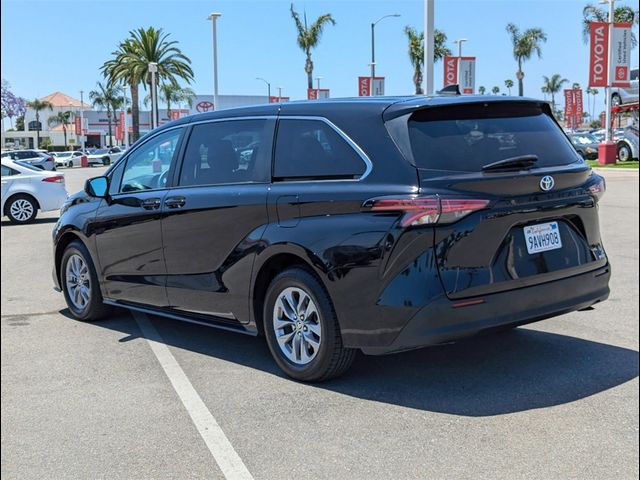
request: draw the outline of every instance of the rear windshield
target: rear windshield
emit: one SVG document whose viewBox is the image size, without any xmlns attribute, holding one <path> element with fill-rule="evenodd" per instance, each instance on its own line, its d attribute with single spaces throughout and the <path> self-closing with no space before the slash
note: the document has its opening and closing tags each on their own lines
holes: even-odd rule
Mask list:
<svg viewBox="0 0 640 480">
<path fill-rule="evenodd" d="M 478 103 L 478 104 L 428 108 L 414 113 L 409 121 L 409 135 L 413 155 L 417 168 L 466 172 L 478 172 L 485 165 L 502 160 L 523 155 L 535 155 L 539 158 L 535 167 L 542 167 L 566 165 L 581 160 L 560 128 L 542 109 L 540 105 L 531 103 Z"/>
</svg>

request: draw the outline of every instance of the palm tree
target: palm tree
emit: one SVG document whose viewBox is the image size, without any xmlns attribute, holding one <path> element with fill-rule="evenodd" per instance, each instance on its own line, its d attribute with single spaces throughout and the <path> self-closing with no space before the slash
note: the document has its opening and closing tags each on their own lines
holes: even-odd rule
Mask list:
<svg viewBox="0 0 640 480">
<path fill-rule="evenodd" d="M 608 22 L 608 10 L 602 9 L 592 4 L 587 4 L 583 9 L 583 42 L 588 43 L 590 35 L 590 29 L 589 24 L 592 22 Z M 638 24 L 640 20 L 640 15 L 638 11 L 628 6 L 619 6 L 614 8 L 614 22 L 626 22 Z M 635 48 L 637 44 L 637 39 L 633 31 L 631 34 L 631 42 L 632 48 Z"/>
<path fill-rule="evenodd" d="M 524 96 L 523 85 L 524 74 L 522 67 L 523 62 L 530 59 L 535 52 L 540 59 L 542 57 L 541 50 L 541 43 L 547 41 L 547 36 L 541 28 L 530 28 L 521 33 L 519 28 L 512 23 L 509 23 L 506 28 L 507 32 L 511 35 L 514 59 L 517 61 L 518 67 L 516 74 L 518 85 L 519 96 Z"/>
<path fill-rule="evenodd" d="M 511 94 L 511 89 L 514 85 L 514 84 L 513 80 L 509 79 L 508 79 L 504 81 L 505 85 L 505 86 L 508 90 L 509 97 Z"/>
<path fill-rule="evenodd" d="M 148 27 L 147 29 L 141 28 L 130 32 L 130 37 L 120 44 L 119 49 L 114 53 L 114 58 L 103 65 L 102 71 L 112 85 L 115 81 L 125 81 L 131 86 L 132 106 L 132 120 L 134 132 L 134 140 L 139 137 L 139 121 L 137 84 L 141 83 L 151 88 L 151 77 L 148 72 L 149 64 L 153 63 L 157 64 L 157 71 L 158 83 L 168 83 L 177 84 L 179 79 L 191 82 L 194 77 L 190 59 L 176 46 L 178 42 L 168 40 L 169 34 L 163 32 L 161 28 Z M 156 94 L 156 112 L 158 112 Z"/>
<path fill-rule="evenodd" d="M 98 107 L 100 110 L 105 109 L 107 110 L 108 124 L 109 148 L 112 146 L 112 114 L 123 104 L 124 100 L 120 95 L 116 86 L 99 82 L 97 84 L 97 90 L 93 90 L 89 92 L 89 97 L 94 107 Z"/>
<path fill-rule="evenodd" d="M 306 54 L 306 60 L 304 69 L 307 75 L 307 81 L 309 90 L 313 88 L 313 70 L 314 66 L 311 57 L 311 50 L 317 47 L 323 32 L 324 27 L 328 24 L 335 25 L 335 21 L 330 13 L 324 14 L 320 16 L 309 26 L 307 25 L 306 12 L 304 15 L 304 24 L 299 15 L 294 9 L 294 5 L 291 4 L 290 9 L 291 15 L 295 23 L 297 31 L 297 42 L 299 47 Z"/>
<path fill-rule="evenodd" d="M 484 95 L 486 92 L 486 88 L 484 86 L 480 86 L 478 90 L 478 91 L 480 95 Z"/>
<path fill-rule="evenodd" d="M 543 86 L 546 90 L 543 92 L 551 94 L 552 111 L 555 111 L 556 107 L 555 100 L 555 94 L 560 92 L 564 84 L 568 82 L 567 78 L 562 78 L 560 74 L 555 74 L 550 78 L 543 75 Z"/>
<path fill-rule="evenodd" d="M 542 91 L 544 99 L 546 102 L 546 97 L 549 92 L 547 87 L 546 86 L 542 86 L 541 89 L 541 93 Z"/>
<path fill-rule="evenodd" d="M 65 151 L 67 148 L 67 128 L 71 123 L 71 119 L 74 114 L 70 111 L 65 111 L 63 112 L 58 112 L 55 116 L 48 118 L 48 126 L 54 126 L 61 125 L 63 130 Z"/>
<path fill-rule="evenodd" d="M 419 95 L 423 93 L 422 85 L 423 75 L 422 71 L 424 62 L 424 32 L 417 32 L 412 26 L 406 26 L 404 31 L 408 38 L 409 44 L 408 52 L 411 63 L 414 69 L 413 80 L 415 87 L 415 94 Z M 442 31 L 435 29 L 434 34 L 434 63 L 446 56 L 451 54 L 450 49 L 446 47 L 447 38 L 446 34 Z"/>
<path fill-rule="evenodd" d="M 167 105 L 167 117 L 171 119 L 171 106 L 174 104 L 178 105 L 183 102 L 187 103 L 191 108 L 195 92 L 190 88 L 186 87 L 182 87 L 176 84 L 168 83 L 163 83 L 160 87 L 159 97 Z M 148 96 L 145 99 L 145 104 L 150 100 Z"/>
<path fill-rule="evenodd" d="M 595 108 L 595 98 L 598 93 L 599 93 L 598 89 L 592 87 L 588 87 L 586 91 L 588 97 L 590 94 L 592 97 L 591 101 L 588 102 L 589 105 L 590 117 L 593 122 L 593 115 Z M 593 103 L 593 107 L 591 106 Z"/>
<path fill-rule="evenodd" d="M 500 91 L 499 87 L 498 86 L 494 86 L 492 89 L 492 93 L 495 95 L 498 95 Z"/>
<path fill-rule="evenodd" d="M 37 149 L 39 148 L 40 140 L 41 122 L 40 124 L 40 112 L 46 109 L 53 110 L 53 105 L 49 101 L 36 99 L 32 100 L 34 101 L 27 102 L 27 106 L 35 111 L 36 125 L 36 143 L 35 148 Z"/>
</svg>

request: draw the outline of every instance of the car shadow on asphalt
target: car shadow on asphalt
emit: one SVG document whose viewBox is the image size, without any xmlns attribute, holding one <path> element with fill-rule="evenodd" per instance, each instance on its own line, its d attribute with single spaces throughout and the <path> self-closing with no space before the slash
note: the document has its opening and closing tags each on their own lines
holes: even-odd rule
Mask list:
<svg viewBox="0 0 640 480">
<path fill-rule="evenodd" d="M 15 227 L 26 225 L 48 224 L 52 224 L 57 222 L 58 221 L 58 217 L 55 217 L 51 218 L 37 218 L 29 223 L 27 224 L 14 224 L 12 223 L 8 220 L 4 220 L 0 221 L 0 225 L 3 227 L 8 226 L 17 226 Z"/>
<path fill-rule="evenodd" d="M 637 377 L 639 356 L 637 351 L 559 334 L 542 332 L 522 327 L 509 332 L 472 338 L 461 342 L 384 356 L 358 356 L 351 369 L 342 377 L 312 386 L 359 398 L 427 411 L 475 417 L 500 415 L 569 403 L 617 386 Z M 152 320 L 167 345 L 250 367 L 276 376 L 285 377 L 272 360 L 264 339 L 152 316 Z M 123 342 L 142 336 L 129 312 L 118 309 L 111 319 L 94 323 L 96 327 L 112 329 L 127 334 L 119 341 Z M 61 310 L 62 314 L 71 318 L 67 310 Z"/>
</svg>

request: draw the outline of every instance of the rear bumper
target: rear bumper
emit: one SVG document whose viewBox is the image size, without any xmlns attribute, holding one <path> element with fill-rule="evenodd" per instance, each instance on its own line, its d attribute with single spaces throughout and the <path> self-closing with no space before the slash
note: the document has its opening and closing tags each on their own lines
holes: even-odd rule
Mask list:
<svg viewBox="0 0 640 480">
<path fill-rule="evenodd" d="M 361 349 L 365 354 L 379 355 L 444 343 L 475 335 L 493 328 L 526 324 L 582 309 L 607 299 L 609 294 L 610 265 L 606 266 L 590 272 L 551 282 L 500 293 L 467 299 L 468 302 L 479 301 L 484 302 L 455 307 L 463 301 L 452 301 L 444 297 L 440 297 L 417 312 L 391 344 L 383 347 L 365 347 Z"/>
</svg>

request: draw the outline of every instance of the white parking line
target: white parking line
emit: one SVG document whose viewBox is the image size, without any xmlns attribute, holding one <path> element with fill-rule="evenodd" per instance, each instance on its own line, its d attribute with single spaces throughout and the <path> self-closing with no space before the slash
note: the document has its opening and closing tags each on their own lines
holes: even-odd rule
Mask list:
<svg viewBox="0 0 640 480">
<path fill-rule="evenodd" d="M 244 480 L 254 479 L 250 473 L 219 425 L 208 409 L 156 329 L 152 324 L 146 314 L 132 311 L 134 317 L 151 348 L 207 446 L 216 462 L 227 479 L 232 480 L 240 479 Z"/>
</svg>

